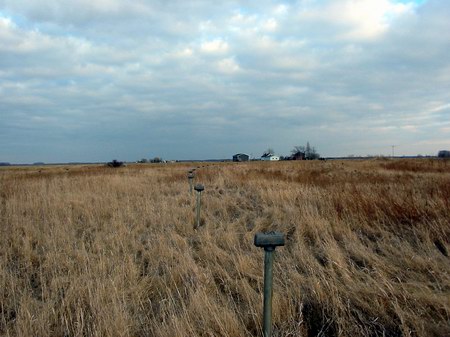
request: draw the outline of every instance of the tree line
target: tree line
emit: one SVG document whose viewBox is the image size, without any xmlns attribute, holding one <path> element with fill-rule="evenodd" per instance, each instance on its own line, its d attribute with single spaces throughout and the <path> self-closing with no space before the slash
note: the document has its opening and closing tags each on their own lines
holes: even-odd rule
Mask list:
<svg viewBox="0 0 450 337">
<path fill-rule="evenodd" d="M 309 141 L 304 145 L 294 146 L 291 152 L 290 156 L 280 156 L 280 159 L 283 160 L 304 159 L 309 160 L 319 159 L 320 155 L 317 151 L 315 147 L 310 145 Z M 262 157 L 266 157 L 269 156 L 274 155 L 275 151 L 271 148 L 269 148 L 263 153 Z"/>
</svg>

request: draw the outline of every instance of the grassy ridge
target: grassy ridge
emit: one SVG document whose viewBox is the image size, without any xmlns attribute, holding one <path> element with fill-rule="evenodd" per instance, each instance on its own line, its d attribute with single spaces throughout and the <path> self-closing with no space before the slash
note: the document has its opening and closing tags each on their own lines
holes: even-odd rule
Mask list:
<svg viewBox="0 0 450 337">
<path fill-rule="evenodd" d="M 450 330 L 450 162 L 434 160 L 353 161 L 216 164 L 198 169 L 196 180 L 204 184 L 202 218 L 203 226 L 197 231 L 193 231 L 195 198 L 188 194 L 187 165 L 139 165 L 116 169 L 94 166 L 13 169 L 1 168 L 0 176 L 0 335 L 17 336 L 260 336 L 261 332 L 263 252 L 253 246 L 252 239 L 257 231 L 278 230 L 287 234 L 287 246 L 276 250 L 273 319 L 275 336 L 449 336 Z"/>
</svg>

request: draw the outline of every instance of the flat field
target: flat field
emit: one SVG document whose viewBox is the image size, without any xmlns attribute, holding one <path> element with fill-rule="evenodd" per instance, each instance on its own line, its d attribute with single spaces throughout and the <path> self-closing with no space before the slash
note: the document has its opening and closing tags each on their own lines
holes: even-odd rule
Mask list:
<svg viewBox="0 0 450 337">
<path fill-rule="evenodd" d="M 263 269 L 263 251 L 252 244 L 255 232 L 275 230 L 286 233 L 287 245 L 276 250 L 274 270 L 273 336 L 431 336 L 450 337 L 450 162 L 441 160 L 383 160 L 359 161 L 310 161 L 263 163 L 259 162 L 213 164 L 196 169 L 196 182 L 205 184 L 202 200 L 202 226 L 194 231 L 195 197 L 189 193 L 187 171 L 202 164 L 141 164 L 115 169 L 98 166 L 74 166 L 11 168 L 0 168 L 0 336 L 153 336 L 164 337 L 227 336 L 232 337 L 261 336 Z"/>
</svg>

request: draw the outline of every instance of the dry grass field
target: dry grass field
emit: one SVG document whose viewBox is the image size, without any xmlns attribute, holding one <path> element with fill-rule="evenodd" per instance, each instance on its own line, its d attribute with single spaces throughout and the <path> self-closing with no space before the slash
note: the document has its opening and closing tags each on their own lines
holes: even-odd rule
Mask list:
<svg viewBox="0 0 450 337">
<path fill-rule="evenodd" d="M 202 201 L 202 226 L 195 232 L 195 197 L 189 194 L 187 171 L 199 164 L 136 165 L 115 169 L 97 166 L 75 166 L 12 168 L 0 168 L 0 336 L 156 336 L 160 337 L 213 336 L 243 337 L 261 335 L 263 268 L 263 251 L 253 246 L 254 233 L 261 231 L 276 230 L 286 233 L 286 246 L 277 249 L 274 270 L 273 336 L 429 336 L 450 337 L 450 161 L 424 160 L 317 161 L 265 163 L 214 164 L 196 169 L 196 181 L 205 185 Z"/>
</svg>

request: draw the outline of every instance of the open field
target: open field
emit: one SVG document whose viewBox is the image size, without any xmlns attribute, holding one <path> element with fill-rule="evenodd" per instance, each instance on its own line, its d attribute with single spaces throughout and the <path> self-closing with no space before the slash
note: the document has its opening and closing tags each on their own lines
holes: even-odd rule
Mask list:
<svg viewBox="0 0 450 337">
<path fill-rule="evenodd" d="M 188 193 L 187 171 L 198 164 L 136 165 L 117 169 L 95 166 L 78 166 L 11 168 L 0 168 L 0 336 L 156 336 L 160 337 L 211 336 L 261 336 L 263 269 L 263 251 L 253 246 L 253 236 L 258 231 L 277 230 L 287 234 L 287 245 L 276 250 L 273 307 L 274 336 L 450 336 L 450 161 L 428 160 L 389 160 L 215 164 L 196 170 L 196 181 L 204 184 L 202 216 L 203 227 L 193 231 L 195 198 Z"/>
</svg>

